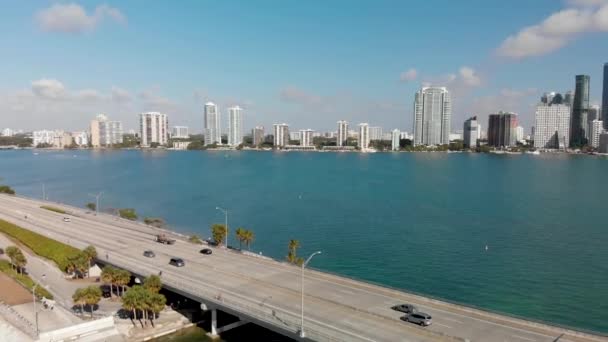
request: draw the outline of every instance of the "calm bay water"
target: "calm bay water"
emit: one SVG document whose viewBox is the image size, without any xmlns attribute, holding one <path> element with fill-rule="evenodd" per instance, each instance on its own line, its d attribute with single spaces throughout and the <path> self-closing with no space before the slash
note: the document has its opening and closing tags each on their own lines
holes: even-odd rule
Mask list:
<svg viewBox="0 0 608 342">
<path fill-rule="evenodd" d="M 224 215 L 215 209 L 218 205 L 230 210 L 229 223 L 231 229 L 241 226 L 255 231 L 254 250 L 276 258 L 285 258 L 289 239 L 301 240 L 301 256 L 317 250 L 324 252 L 311 263 L 313 267 L 393 287 L 492 310 L 565 325 L 608 333 L 608 165 L 608 159 L 585 156 L 550 155 L 532 156 L 525 155 L 509 156 L 469 154 L 409 153 L 390 154 L 231 152 L 100 151 L 37 151 L 1 151 L 0 156 L 0 183 L 11 185 L 19 194 L 41 198 L 43 181 L 50 199 L 79 206 L 95 200 L 87 194 L 104 191 L 101 208 L 134 207 L 141 216 L 163 217 L 177 231 L 209 236 L 209 225 L 224 221 Z"/>
</svg>

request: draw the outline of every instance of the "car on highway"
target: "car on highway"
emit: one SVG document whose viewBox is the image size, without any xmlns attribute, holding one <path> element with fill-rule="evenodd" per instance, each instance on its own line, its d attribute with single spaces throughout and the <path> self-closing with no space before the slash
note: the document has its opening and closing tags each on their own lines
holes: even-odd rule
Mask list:
<svg viewBox="0 0 608 342">
<path fill-rule="evenodd" d="M 143 255 L 146 257 L 151 258 L 155 257 L 155 253 L 151 250 L 148 250 L 144 251 Z"/>
<path fill-rule="evenodd" d="M 411 313 L 402 317 L 401 319 L 407 322 L 409 322 L 423 326 L 428 326 L 432 324 L 432 317 L 428 314 L 421 312 L 414 312 L 416 313 Z"/>
<path fill-rule="evenodd" d="M 200 252 L 201 254 L 210 255 L 212 254 L 212 250 L 208 248 L 203 248 L 205 249 L 201 249 Z"/>
<path fill-rule="evenodd" d="M 415 305 L 409 304 L 400 304 L 392 307 L 393 310 L 405 313 L 407 314 L 417 312 L 418 310 Z"/>
<path fill-rule="evenodd" d="M 177 267 L 181 267 L 185 266 L 185 263 L 183 259 L 179 258 L 171 258 L 169 264 Z"/>
<path fill-rule="evenodd" d="M 71 222 L 71 221 L 70 217 L 63 217 L 63 221 L 66 222 Z"/>
</svg>

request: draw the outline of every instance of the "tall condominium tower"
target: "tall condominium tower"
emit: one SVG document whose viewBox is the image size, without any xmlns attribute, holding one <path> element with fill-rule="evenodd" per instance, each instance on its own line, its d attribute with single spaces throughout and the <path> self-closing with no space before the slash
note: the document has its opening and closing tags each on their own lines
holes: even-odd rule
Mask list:
<svg viewBox="0 0 608 342">
<path fill-rule="evenodd" d="M 243 123 L 242 110 L 239 106 L 235 106 L 228 109 L 229 122 L 228 127 L 228 145 L 233 146 L 237 146 L 241 144 L 243 140 Z"/>
<path fill-rule="evenodd" d="M 469 148 L 477 146 L 477 141 L 479 137 L 479 132 L 480 128 L 477 121 L 477 117 L 473 116 L 464 122 L 463 133 L 463 146 Z"/>
<path fill-rule="evenodd" d="M 369 131 L 370 141 L 373 140 L 382 140 L 383 136 L 382 138 L 383 133 L 382 131 L 382 127 L 376 126 L 372 127 L 369 127 Z"/>
<path fill-rule="evenodd" d="M 448 90 L 444 87 L 424 87 L 415 94 L 414 111 L 414 145 L 440 145 L 449 143 L 449 136 L 451 121 L 451 99 Z"/>
<path fill-rule="evenodd" d="M 359 125 L 359 131 L 358 146 L 361 150 L 365 150 L 369 148 L 370 137 L 369 134 L 369 127 L 368 123 L 362 123 L 360 124 Z"/>
<path fill-rule="evenodd" d="M 342 121 L 342 120 L 337 122 L 338 126 L 337 137 L 337 143 L 336 145 L 340 147 L 345 146 L 346 146 L 347 142 L 348 132 L 348 122 L 346 121 Z"/>
<path fill-rule="evenodd" d="M 204 139 L 205 145 L 216 144 L 221 144 L 221 138 L 220 117 L 217 106 L 212 102 L 207 102 L 204 106 Z"/>
<path fill-rule="evenodd" d="M 277 147 L 283 147 L 289 144 L 289 128 L 288 124 L 283 123 L 281 124 L 275 124 L 273 125 L 274 137 L 274 146 Z"/>
<path fill-rule="evenodd" d="M 106 115 L 101 114 L 91 121 L 90 127 L 91 139 L 91 145 L 95 148 L 106 146 L 110 146 L 115 144 L 119 144 L 123 142 L 122 136 L 123 132 L 122 123 L 119 121 L 109 121 Z"/>
<path fill-rule="evenodd" d="M 262 126 L 256 126 L 256 127 L 252 129 L 252 138 L 253 144 L 254 146 L 258 146 L 264 142 L 264 127 Z"/>
<path fill-rule="evenodd" d="M 603 88 L 602 95 L 601 116 L 601 120 L 603 121 L 604 129 L 608 130 L 608 63 L 604 63 L 603 74 Z"/>
<path fill-rule="evenodd" d="M 168 115 L 157 112 L 148 112 L 140 114 L 140 131 L 141 147 L 147 147 L 154 143 L 161 145 L 167 145 L 168 141 Z"/>
<path fill-rule="evenodd" d="M 391 145 L 391 149 L 394 151 L 395 151 L 399 150 L 400 146 L 400 137 L 401 133 L 399 129 L 394 129 L 391 133 L 391 141 L 392 141 Z"/>
<path fill-rule="evenodd" d="M 496 147 L 505 147 L 514 146 L 516 143 L 516 128 L 518 125 L 517 114 L 502 112 L 502 111 L 496 114 L 489 114 L 488 129 L 487 135 L 488 137 L 488 145 Z"/>
<path fill-rule="evenodd" d="M 300 145 L 304 147 L 308 147 L 313 146 L 313 135 L 314 131 L 311 129 L 307 129 L 305 130 L 300 130 Z"/>
<path fill-rule="evenodd" d="M 603 130 L 603 122 L 597 119 L 592 121 L 589 128 L 590 133 L 589 134 L 589 145 L 595 148 L 599 148 L 600 136 Z"/>
<path fill-rule="evenodd" d="M 541 101 L 536 108 L 535 119 L 535 123 L 533 131 L 534 147 L 541 149 L 563 149 L 569 147 L 570 131 L 570 126 L 571 108 L 567 100 L 563 104 L 559 104 Z"/>
<path fill-rule="evenodd" d="M 575 79 L 576 81 L 574 97 L 572 109 L 570 132 L 570 147 L 581 147 L 587 143 L 587 138 L 588 122 L 587 118 L 589 109 L 589 87 L 590 77 L 587 75 L 577 75 Z"/>
</svg>

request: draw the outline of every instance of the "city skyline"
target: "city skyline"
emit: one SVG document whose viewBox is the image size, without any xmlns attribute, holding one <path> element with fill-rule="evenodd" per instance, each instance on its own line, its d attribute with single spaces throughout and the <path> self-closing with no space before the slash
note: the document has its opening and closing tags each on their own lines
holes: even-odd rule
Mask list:
<svg viewBox="0 0 608 342">
<path fill-rule="evenodd" d="M 247 112 L 247 131 L 257 125 L 270 127 L 273 122 L 288 122 L 295 127 L 309 127 L 317 131 L 331 130 L 337 120 L 369 122 L 369 112 L 376 113 L 372 125 L 412 132 L 413 114 L 411 104 L 414 92 L 426 83 L 447 87 L 454 95 L 452 130 L 458 130 L 466 118 L 476 114 L 485 128 L 487 115 L 500 110 L 516 112 L 527 129 L 533 124 L 536 101 L 542 89 L 573 89 L 572 74 L 591 75 L 590 104 L 601 104 L 602 67 L 608 48 L 599 43 L 603 37 L 586 33 L 605 32 L 601 15 L 608 7 L 601 2 L 565 1 L 520 2 L 512 7 L 519 9 L 516 18 L 472 43 L 467 37 L 474 28 L 466 21 L 473 11 L 490 24 L 503 15 L 502 10 L 481 6 L 437 6 L 435 20 L 450 19 L 456 28 L 447 39 L 450 58 L 429 53 L 429 43 L 444 35 L 445 31 L 421 29 L 421 18 L 400 26 L 390 25 L 392 17 L 406 10 L 430 11 L 432 6 L 425 4 L 393 4 L 382 6 L 366 4 L 338 22 L 328 19 L 341 10 L 335 3 L 320 13 L 315 2 L 272 7 L 274 12 L 289 20 L 271 18 L 258 6 L 242 2 L 211 4 L 190 3 L 179 9 L 167 2 L 150 6 L 141 14 L 133 4 L 123 3 L 46 4 L 24 3 L 6 9 L 3 40 L 15 48 L 5 57 L 15 62 L 0 68 L 4 76 L 0 84 L 0 110 L 3 114 L 2 126 L 31 130 L 49 128 L 82 129 L 93 115 L 103 112 L 124 123 L 125 128 L 137 128 L 138 113 L 152 111 L 167 113 L 175 123 L 191 127 L 193 132 L 201 132 L 200 111 L 205 101 L 214 100 L 221 109 L 239 105 Z M 243 16 L 250 13 L 242 23 L 229 29 L 215 23 L 216 19 L 206 22 L 189 15 L 202 7 L 222 17 L 227 13 Z M 579 22 L 584 14 L 593 15 L 597 24 L 572 25 L 549 38 L 553 23 Z M 168 23 L 179 20 L 181 28 L 158 31 L 145 23 L 163 16 Z M 170 48 L 172 57 L 163 54 L 149 55 L 144 62 L 139 57 L 140 51 L 158 51 Z M 244 67 L 234 48 L 240 45 L 247 51 L 248 63 Z M 353 54 L 354 38 L 366 33 L 360 47 L 363 54 Z M 217 55 L 205 53 L 207 44 L 197 44 L 202 38 L 209 40 Z M 371 11 L 380 19 L 362 26 Z M 73 13 L 62 22 L 53 19 L 66 12 Z M 319 56 L 310 55 L 319 48 L 330 53 Z M 134 49 L 124 49 L 125 43 L 138 41 Z M 526 44 L 525 37 L 537 37 L 536 44 Z M 282 62 L 278 69 L 269 69 L 279 57 Z M 304 29 L 315 20 L 319 25 L 313 30 Z M 272 32 L 271 28 L 285 26 L 284 32 Z M 288 47 L 277 51 L 273 41 Z M 584 54 L 573 54 L 576 49 L 591 52 Z M 173 44 L 177 35 L 184 38 Z M 211 36 L 208 27 L 217 31 Z M 301 19 L 293 14 L 303 12 Z"/>
</svg>

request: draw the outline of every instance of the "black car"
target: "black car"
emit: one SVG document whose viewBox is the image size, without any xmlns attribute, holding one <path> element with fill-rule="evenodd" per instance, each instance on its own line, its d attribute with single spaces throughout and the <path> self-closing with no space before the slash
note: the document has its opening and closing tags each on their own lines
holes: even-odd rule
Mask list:
<svg viewBox="0 0 608 342">
<path fill-rule="evenodd" d="M 212 250 L 208 248 L 203 248 L 205 249 L 201 249 L 200 252 L 201 254 L 210 255 L 212 254 Z"/>
<path fill-rule="evenodd" d="M 416 307 L 414 305 L 410 304 L 402 304 L 391 307 L 393 310 L 405 313 L 413 313 L 418 311 Z"/>
<path fill-rule="evenodd" d="M 103 298 L 110 298 L 112 293 L 110 287 L 105 285 L 103 286 L 101 286 L 100 289 L 101 289 Z"/>
<path fill-rule="evenodd" d="M 169 264 L 177 267 L 181 267 L 185 266 L 185 263 L 183 259 L 179 258 L 171 258 Z"/>
<path fill-rule="evenodd" d="M 155 253 L 154 252 L 150 250 L 145 250 L 147 251 L 144 251 L 143 255 L 147 257 L 151 258 L 155 257 Z"/>
</svg>

